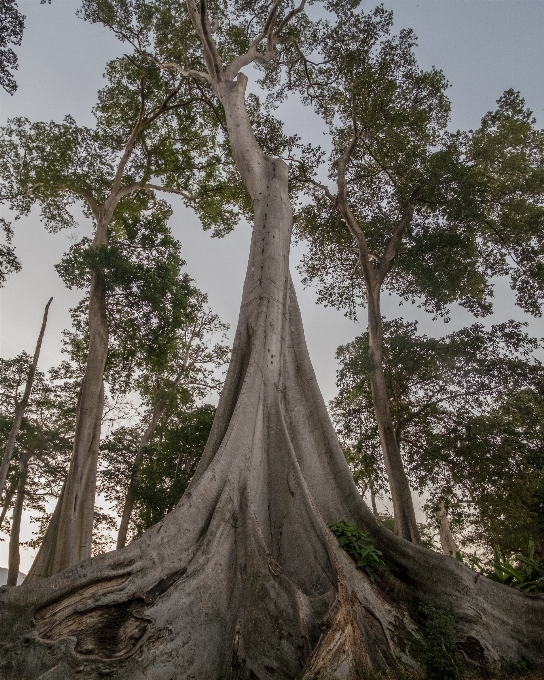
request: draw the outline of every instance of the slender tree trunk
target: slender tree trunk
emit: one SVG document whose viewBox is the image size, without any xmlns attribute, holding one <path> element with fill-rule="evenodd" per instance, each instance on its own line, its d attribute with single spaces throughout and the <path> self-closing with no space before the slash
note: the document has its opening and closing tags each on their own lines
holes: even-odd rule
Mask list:
<svg viewBox="0 0 544 680">
<path fill-rule="evenodd" d="M 19 477 L 16 500 L 13 512 L 12 524 L 10 534 L 8 571 L 7 582 L 7 586 L 16 586 L 18 578 L 20 561 L 20 530 L 24 501 L 30 453 L 26 451 L 22 456 L 19 465 Z"/>
<path fill-rule="evenodd" d="M 135 499 L 135 495 L 139 474 L 143 460 L 144 449 L 148 446 L 159 422 L 163 415 L 165 409 L 164 405 L 157 405 L 153 412 L 151 420 L 142 437 L 139 443 L 138 450 L 132 467 L 131 476 L 125 499 L 122 516 L 119 528 L 116 548 L 119 549 L 125 547 L 128 529 Z"/>
<path fill-rule="evenodd" d="M 5 497 L 4 497 L 2 510 L 0 514 L 0 526 L 1 526 L 9 509 L 12 500 L 14 495 L 15 495 L 18 483 L 18 478 L 15 476 L 12 480 L 9 487 L 7 487 Z"/>
<path fill-rule="evenodd" d="M 455 558 L 459 551 L 459 549 L 453 536 L 448 518 L 444 500 L 441 500 L 436 512 L 436 517 L 439 528 L 439 536 L 443 554 L 448 555 Z"/>
<path fill-rule="evenodd" d="M 371 482 L 370 489 L 371 505 L 374 517 L 377 519 L 380 519 L 379 514 L 377 509 L 375 493 L 373 484 Z"/>
<path fill-rule="evenodd" d="M 155 404 L 151 420 L 139 443 L 138 449 L 131 472 L 131 477 L 125 499 L 118 535 L 116 547 L 118 549 L 123 548 L 126 544 L 126 539 L 131 516 L 134 505 L 139 474 L 143 460 L 143 453 L 146 446 L 148 446 L 159 423 L 165 413 L 167 400 L 163 399 L 160 403 Z M 192 337 L 187 347 L 182 365 L 172 385 L 172 391 L 177 390 L 187 370 L 189 364 L 190 352 L 191 346 L 194 338 Z"/>
<path fill-rule="evenodd" d="M 25 582 L 50 576 L 91 556 L 97 468 L 104 397 L 103 377 L 108 348 L 108 334 L 106 308 L 106 287 L 105 276 L 102 271 L 95 271 L 91 283 L 89 307 L 89 350 L 85 373 L 78 400 L 73 448 L 68 474 L 43 541 Z M 97 234 L 106 232 L 103 224 Z"/>
<path fill-rule="evenodd" d="M 383 332 L 380 305 L 380 287 L 375 283 L 367 282 L 368 331 L 369 335 L 369 375 L 374 406 L 380 440 L 393 503 L 395 531 L 398 535 L 414 543 L 420 543 L 420 539 L 411 492 L 395 434 L 395 428 L 390 412 L 383 363 Z"/>
<path fill-rule="evenodd" d="M 220 91 L 236 161 L 253 199 L 255 216 L 249 260 L 231 361 L 207 447 L 190 485 L 175 510 L 124 549 L 98 556 L 49 579 L 15 589 L 0 589 L 0 676 L 1 680 L 62 679 L 99 680 L 106 675 L 122 680 L 223 679 L 358 680 L 369 671 L 399 677 L 403 666 L 422 672 L 416 656 L 425 634 L 415 613 L 419 603 L 447 609 L 455 618 L 458 649 L 481 676 L 500 667 L 501 660 L 526 660 L 544 668 L 542 641 L 544 601 L 478 576 L 465 565 L 399 538 L 377 521 L 359 495 L 331 423 L 308 356 L 298 305 L 288 266 L 291 220 L 287 169 L 283 161 L 258 154 L 243 108 L 245 79 L 241 77 Z M 352 521 L 369 533 L 390 569 L 372 583 L 340 547 L 327 525 L 340 519 Z"/>
<path fill-rule="evenodd" d="M 17 405 L 15 411 L 13 424 L 7 440 L 0 468 L 0 496 L 2 495 L 5 487 L 9 466 L 13 453 L 24 413 L 28 404 L 32 388 L 35 373 L 39 357 L 42 343 L 46 327 L 49 308 L 53 298 L 50 298 L 45 308 L 42 323 L 31 366 L 29 370 L 23 396 L 21 400 Z"/>
</svg>

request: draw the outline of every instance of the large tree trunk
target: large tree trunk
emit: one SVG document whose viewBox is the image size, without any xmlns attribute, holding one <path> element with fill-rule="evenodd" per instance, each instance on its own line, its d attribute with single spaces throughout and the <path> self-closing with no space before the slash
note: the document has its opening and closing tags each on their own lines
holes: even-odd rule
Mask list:
<svg viewBox="0 0 544 680">
<path fill-rule="evenodd" d="M 144 449 L 148 446 L 165 409 L 165 405 L 156 405 L 154 409 L 150 422 L 140 440 L 137 453 L 134 460 L 131 472 L 131 476 L 125 499 L 121 520 L 118 532 L 116 548 L 119 549 L 125 547 L 129 524 L 136 496 L 136 489 L 139 475 L 143 460 Z"/>
<path fill-rule="evenodd" d="M 16 405 L 13 424 L 7 440 L 0 466 L 0 496 L 2 495 L 5 486 L 10 463 L 24 414 L 28 404 L 32 388 L 43 339 L 46 327 L 49 308 L 53 299 L 54 298 L 50 298 L 45 308 L 41 327 L 34 354 L 32 363 L 29 370 L 23 396 L 20 402 Z"/>
<path fill-rule="evenodd" d="M 398 535 L 414 543 L 419 543 L 420 539 L 411 492 L 401 456 L 390 411 L 383 365 L 383 332 L 380 305 L 380 285 L 368 281 L 367 286 L 367 297 L 369 348 L 369 376 L 373 401 L 385 466 L 390 488 L 393 504 L 395 531 Z"/>
<path fill-rule="evenodd" d="M 108 347 L 108 330 L 107 326 L 105 277 L 103 271 L 96 271 L 92 277 L 89 306 L 89 350 L 85 373 L 78 400 L 73 448 L 68 474 L 41 546 L 24 583 L 37 579 L 51 576 L 91 556 L 92 536 L 97 468 L 104 397 L 103 377 Z"/>
<path fill-rule="evenodd" d="M 208 444 L 193 480 L 177 507 L 160 522 L 124 549 L 91 559 L 50 579 L 0 591 L 0 680 L 97 680 L 109 675 L 119 680 L 264 680 L 268 678 L 356 680 L 366 669 L 377 670 L 404 664 L 417 669 L 416 650 L 421 631 L 412 615 L 420 602 L 446 608 L 457 617 L 459 644 L 475 667 L 496 668 L 500 660 L 524 657 L 543 666 L 542 629 L 544 602 L 480 577 L 460 563 L 399 538 L 376 521 L 360 497 L 332 427 L 307 352 L 298 305 L 288 270 L 291 219 L 285 163 L 259 154 L 244 131 L 243 79 L 222 93 L 230 132 L 235 125 L 248 153 L 236 147 L 238 167 L 254 176 L 248 184 L 255 208 L 255 224 L 232 358 Z M 373 585 L 339 546 L 327 524 L 340 519 L 351 520 L 369 532 L 382 551 L 390 570 Z"/>
<path fill-rule="evenodd" d="M 19 545 L 20 537 L 20 530 L 24 501 L 30 453 L 26 451 L 22 456 L 19 465 L 19 476 L 16 499 L 13 514 L 10 534 L 9 551 L 9 557 L 7 581 L 7 586 L 16 586 L 19 574 L 20 556 L 20 549 Z"/>
</svg>

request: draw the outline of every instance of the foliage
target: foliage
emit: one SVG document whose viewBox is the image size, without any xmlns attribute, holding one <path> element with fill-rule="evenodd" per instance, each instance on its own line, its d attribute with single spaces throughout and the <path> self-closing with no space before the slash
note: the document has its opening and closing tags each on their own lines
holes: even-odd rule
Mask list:
<svg viewBox="0 0 544 680">
<path fill-rule="evenodd" d="M 157 428 L 151 442 L 144 450 L 144 458 L 136 489 L 136 501 L 132 519 L 132 536 L 135 537 L 160 520 L 173 509 L 183 494 L 193 474 L 204 449 L 214 418 L 215 408 L 208 404 L 197 406 L 178 399 L 176 404 L 172 404 Z M 107 500 L 114 503 L 120 513 L 122 509 L 131 473 L 135 453 L 143 430 L 148 423 L 144 416 L 143 422 L 135 427 L 118 427 L 104 441 L 101 446 L 102 469 L 99 474 L 99 485 Z"/>
<path fill-rule="evenodd" d="M 146 529 L 160 521 L 179 501 L 196 469 L 209 435 L 215 414 L 215 408 L 208 404 L 169 417 L 166 425 L 159 426 L 156 437 L 146 451 L 136 493 L 137 499 L 134 521 L 137 536 Z"/>
<path fill-rule="evenodd" d="M 396 435 L 412 485 L 422 493 L 430 494 L 427 510 L 431 515 L 438 499 L 447 499 L 449 517 L 457 531 L 465 529 L 467 540 L 491 547 L 498 542 L 506 552 L 520 551 L 530 538 L 535 538 L 539 555 L 544 532 L 542 459 L 544 443 L 542 436 L 544 368 L 532 355 L 540 343 L 525 333 L 522 324 L 511 322 L 495 325 L 488 331 L 476 324 L 439 339 L 418 335 L 416 324 L 396 320 L 384 323 L 384 367 L 390 407 Z M 339 348 L 338 395 L 331 404 L 333 418 L 350 462 L 362 487 L 373 483 L 375 491 L 384 491 L 384 473 L 368 375 L 368 335 L 364 333 L 351 343 Z"/>
<path fill-rule="evenodd" d="M 14 249 L 11 245 L 13 231 L 9 222 L 3 218 L 0 218 L 0 231 L 3 232 L 5 243 L 0 244 L 0 287 L 2 287 L 10 274 L 21 270 L 21 265 L 16 255 Z"/>
<path fill-rule="evenodd" d="M 190 298 L 196 294 L 188 276 L 181 271 L 185 263 L 181 256 L 179 242 L 173 238 L 167 224 L 171 211 L 163 202 L 153 202 L 150 208 L 123 222 L 123 229 L 113 231 L 108 245 L 93 246 L 87 238 L 71 247 L 56 269 L 69 287 L 88 288 L 92 272 L 100 268 L 105 273 L 109 339 L 109 348 L 106 369 L 106 377 L 112 388 L 126 390 L 135 371 L 144 364 L 156 371 L 164 370 L 176 345 L 177 334 L 192 318 Z M 72 312 L 74 331 L 66 335 L 72 357 L 81 362 L 86 360 L 88 340 L 87 331 L 87 318 L 88 296 Z"/>
<path fill-rule="evenodd" d="M 106 67 L 107 86 L 99 92 L 97 105 L 94 110 L 96 124 L 94 128 L 79 126 L 71 116 L 66 116 L 63 122 L 32 122 L 24 118 L 11 119 L 0 134 L 0 155 L 3 167 L 0 173 L 1 196 L 18 216 L 27 215 L 34 203 L 39 204 L 45 226 L 52 231 L 74 226 L 75 222 L 70 208 L 80 201 L 88 215 L 96 214 L 96 206 L 104 203 L 117 186 L 121 191 L 119 203 L 114 206 L 111 222 L 114 228 L 138 209 L 140 202 L 126 199 L 131 192 L 153 192 L 163 190 L 179 195 L 198 212 L 205 227 L 215 226 L 218 234 L 230 231 L 239 218 L 239 206 L 244 200 L 232 163 L 227 157 L 220 159 L 221 147 L 220 123 L 191 81 L 181 80 L 142 59 L 124 57 L 110 62 Z"/>
<path fill-rule="evenodd" d="M 484 575 L 493 580 L 505 585 L 517 588 L 528 593 L 544 593 L 544 558 L 540 559 L 535 559 L 535 547 L 533 541 L 529 541 L 526 555 L 521 553 L 515 556 L 515 565 L 510 559 L 502 558 L 499 549 L 495 546 L 494 553 L 494 558 L 491 564 L 485 565 L 483 571 Z"/>
<path fill-rule="evenodd" d="M 25 17 L 19 11 L 15 0 L 0 0 L 0 86 L 7 92 L 12 95 L 18 87 L 11 71 L 17 69 L 18 63 L 16 54 L 8 45 L 20 45 L 23 33 Z"/>
<path fill-rule="evenodd" d="M 344 521 L 338 521 L 328 526 L 338 540 L 339 544 L 352 559 L 358 568 L 366 574 L 371 581 L 374 581 L 381 571 L 387 568 L 381 557 L 382 553 L 373 544 L 371 539 L 368 534 L 358 529 L 354 524 Z"/>
<path fill-rule="evenodd" d="M 333 149 L 328 160 L 328 185 L 320 179 L 324 170 L 319 163 L 301 166 L 301 177 L 311 201 L 300 209 L 295 226 L 297 237 L 308 242 L 308 251 L 301 264 L 305 282 L 317 284 L 319 300 L 355 316 L 358 305 L 364 305 L 370 280 L 375 278 L 378 286 L 447 319 L 450 305 L 456 301 L 478 316 L 491 313 L 492 277 L 508 274 L 521 306 L 532 314 L 539 315 L 544 275 L 542 230 L 543 212 L 544 132 L 535 128 L 535 121 L 519 94 L 509 90 L 497 101 L 497 110 L 484 115 L 479 130 L 453 134 L 447 131 L 450 105 L 446 95 L 447 82 L 441 71 L 419 69 L 413 52 L 417 41 L 411 30 L 392 31 L 393 14 L 382 7 L 366 13 L 335 2 L 333 19 L 320 22 L 314 29 L 314 48 L 319 57 L 298 65 L 276 96 L 284 96 L 289 88 L 297 88 L 328 126 Z"/>
<path fill-rule="evenodd" d="M 31 453 L 26 489 L 25 507 L 33 512 L 35 521 L 39 523 L 48 519 L 47 505 L 49 500 L 59 495 L 71 451 L 75 414 L 75 405 L 81 376 L 74 367 L 64 363 L 47 375 L 39 370 L 35 371 L 32 395 L 25 413 L 8 473 L 7 492 L 14 491 L 18 480 L 18 463 L 23 453 Z M 0 448 L 4 447 L 12 425 L 16 404 L 21 397 L 32 358 L 25 351 L 11 359 L 0 359 L 0 383 L 2 387 L 0 394 Z M 2 531 L 8 531 L 7 518 L 2 527 Z M 12 495 L 9 505 L 14 504 Z M 34 546 L 34 539 L 28 544 Z"/>
<path fill-rule="evenodd" d="M 419 655 L 419 659 L 426 670 L 426 679 L 431 680 L 456 680 L 462 676 L 463 667 L 461 655 L 456 646 L 456 621 L 454 617 L 443 610 L 430 605 L 421 604 L 419 608 L 423 629 L 423 636 Z"/>
</svg>

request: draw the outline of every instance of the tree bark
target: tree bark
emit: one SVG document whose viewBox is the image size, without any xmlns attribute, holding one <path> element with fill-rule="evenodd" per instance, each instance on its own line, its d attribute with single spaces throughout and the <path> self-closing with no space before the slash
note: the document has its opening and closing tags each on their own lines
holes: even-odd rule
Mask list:
<svg viewBox="0 0 544 680">
<path fill-rule="evenodd" d="M 371 506 L 374 517 L 378 520 L 380 519 L 380 518 L 376 503 L 376 498 L 373 485 L 371 482 L 370 488 Z"/>
<path fill-rule="evenodd" d="M 299 310 L 288 267 L 291 220 L 286 167 L 283 161 L 256 153 L 254 140 L 244 132 L 243 78 L 221 90 L 236 161 L 248 185 L 256 209 L 251 248 L 232 357 L 210 437 L 195 476 L 175 510 L 124 549 L 95 557 L 49 579 L 0 592 L 0 679 L 8 680 L 98 680 L 108 675 L 120 680 L 219 680 L 292 679 L 355 680 L 367 671 L 389 670 L 393 677 L 400 665 L 419 670 L 416 648 L 424 635 L 416 614 L 420 603 L 445 608 L 456 617 L 459 646 L 476 670 L 498 670 L 501 660 L 525 659 L 544 667 L 542 642 L 543 598 L 529 596 L 481 577 L 460 563 L 398 537 L 376 521 L 360 497 L 329 418 L 308 355 Z M 354 522 L 372 536 L 390 570 L 372 584 L 340 547 L 327 525 L 340 519 Z"/>
<path fill-rule="evenodd" d="M 151 420 L 142 437 L 139 443 L 138 450 L 133 465 L 131 473 L 131 477 L 127 491 L 118 533 L 116 548 L 118 549 L 122 548 L 126 545 L 126 541 L 130 519 L 134 505 L 136 490 L 139 474 L 143 460 L 144 447 L 148 446 L 159 422 L 163 415 L 165 409 L 164 405 L 157 405 L 153 412 Z"/>
<path fill-rule="evenodd" d="M 383 332 L 380 305 L 380 286 L 368 279 L 367 284 L 367 298 L 369 345 L 369 376 L 380 441 L 392 498 L 396 534 L 416 544 L 420 543 L 420 539 L 411 492 L 401 456 L 390 411 L 383 365 Z"/>
<path fill-rule="evenodd" d="M 9 509 L 12 500 L 14 495 L 15 495 L 18 484 L 18 477 L 13 477 L 9 487 L 6 488 L 6 493 L 3 502 L 2 510 L 0 514 L 0 526 L 1 526 Z"/>
<path fill-rule="evenodd" d="M 85 373 L 77 405 L 75 433 L 71 460 L 66 480 L 40 548 L 24 583 L 40 578 L 48 577 L 90 557 L 91 553 L 97 468 L 104 397 L 103 377 L 108 347 L 108 334 L 106 310 L 106 287 L 105 276 L 102 271 L 95 271 L 92 276 L 89 306 L 89 350 Z M 105 242 L 105 226 L 99 225 L 94 243 Z"/>
<path fill-rule="evenodd" d="M 19 465 L 19 477 L 16 500 L 13 512 L 12 523 L 10 534 L 8 571 L 7 582 L 7 586 L 16 586 L 19 574 L 20 558 L 20 549 L 19 545 L 20 537 L 20 530 L 24 501 L 30 453 L 26 451 L 21 458 Z"/>
<path fill-rule="evenodd" d="M 0 468 L 0 496 L 3 494 L 9 467 L 24 414 L 29 401 L 36 369 L 39 358 L 42 343 L 46 327 L 49 308 L 53 298 L 50 298 L 45 308 L 41 327 L 36 346 L 31 366 L 29 370 L 23 396 L 20 402 L 16 405 L 13 424 L 7 440 Z"/>
<path fill-rule="evenodd" d="M 436 516 L 439 528 L 439 536 L 443 554 L 448 555 L 455 558 L 459 551 L 459 549 L 452 533 L 448 518 L 444 500 L 441 500 L 436 512 Z"/>
</svg>

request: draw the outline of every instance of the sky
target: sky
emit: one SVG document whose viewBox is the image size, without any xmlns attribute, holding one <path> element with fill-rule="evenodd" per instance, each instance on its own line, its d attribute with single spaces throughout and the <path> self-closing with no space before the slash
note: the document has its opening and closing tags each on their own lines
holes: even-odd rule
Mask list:
<svg viewBox="0 0 544 680">
<path fill-rule="evenodd" d="M 434 66 L 443 70 L 450 84 L 449 96 L 452 101 L 452 129 L 473 129 L 506 88 L 520 90 L 540 125 L 544 127 L 544 46 L 544 0 L 385 0 L 384 5 L 395 12 L 395 27 L 412 27 L 419 39 L 416 54 L 423 69 Z M 0 89 L 0 126 L 10 117 L 25 116 L 32 120 L 61 120 L 69 113 L 80 124 L 93 125 L 92 109 L 107 61 L 123 53 L 123 45 L 104 27 L 88 24 L 75 16 L 78 0 L 56 0 L 42 6 L 38 0 L 19 0 L 20 11 L 27 16 L 22 46 L 18 48 L 19 66 L 16 76 L 19 88 L 12 98 Z M 70 325 L 69 309 L 79 301 L 80 291 L 67 291 L 54 268 L 73 241 L 91 233 L 91 224 L 82 217 L 76 232 L 48 234 L 40 223 L 37 212 L 15 223 L 14 243 L 23 271 L 10 277 L 0 293 L 0 357 L 9 358 L 24 350 L 33 353 L 46 301 L 53 296 L 39 367 L 44 370 L 59 363 L 62 331 Z M 235 330 L 250 242 L 250 225 L 242 225 L 223 239 L 212 239 L 191 212 L 176 201 L 170 225 L 175 236 L 180 240 L 187 269 L 199 288 L 208 293 L 212 309 Z M 304 248 L 300 245 L 293 248 L 291 262 L 310 353 L 326 402 L 335 396 L 336 349 L 364 331 L 364 317 L 357 324 L 345 318 L 341 312 L 315 305 L 315 290 L 302 288 L 296 267 Z M 435 322 L 422 310 L 407 303 L 401 307 L 395 296 L 385 298 L 383 312 L 387 318 L 402 317 L 419 322 L 419 331 L 439 337 L 476 321 L 463 309 L 453 307 L 450 324 Z M 321 143 L 323 128 L 314 115 L 293 98 L 279 108 L 287 133 L 304 132 L 303 140 Z M 498 280 L 495 287 L 496 313 L 482 321 L 487 326 L 512 318 L 529 322 L 530 333 L 544 336 L 542 320 L 529 317 L 516 307 L 507 281 Z M 28 569 L 33 553 L 22 551 L 21 570 Z M 7 541 L 0 544 L 0 565 L 7 563 Z M 363 7 L 370 10 L 375 4 L 364 1 Z M 31 532 L 26 522 L 23 541 Z M 0 207 L 1 214 L 9 218 L 9 213 Z"/>
</svg>

